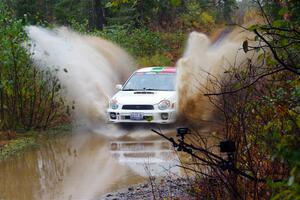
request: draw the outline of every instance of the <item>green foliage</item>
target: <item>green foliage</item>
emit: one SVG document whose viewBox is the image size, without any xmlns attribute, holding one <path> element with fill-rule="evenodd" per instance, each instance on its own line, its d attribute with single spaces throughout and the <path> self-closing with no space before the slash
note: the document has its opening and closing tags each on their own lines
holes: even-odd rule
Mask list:
<svg viewBox="0 0 300 200">
<path fill-rule="evenodd" d="M 105 38 L 110 40 L 116 43 L 124 48 L 129 52 L 137 59 L 140 66 L 168 65 L 174 64 L 176 60 L 182 53 L 182 45 L 184 42 L 186 34 L 179 32 L 170 33 L 166 32 L 151 31 L 151 30 L 146 28 L 132 29 L 125 28 L 121 26 L 115 26 L 115 27 L 101 31 L 91 32 L 91 34 Z"/>
<path fill-rule="evenodd" d="M 282 72 L 274 75 L 260 81 L 253 85 L 249 86 L 249 78 L 257 73 L 261 74 L 261 66 L 257 68 L 252 63 L 250 72 L 248 65 L 241 69 L 234 69 L 228 70 L 227 74 L 233 74 L 227 79 L 231 80 L 231 84 L 225 86 L 226 90 L 230 87 L 234 90 L 241 88 L 247 85 L 244 90 L 230 95 L 226 95 L 221 99 L 225 101 L 224 107 L 228 129 L 227 137 L 232 138 L 238 143 L 238 147 L 237 154 L 238 158 L 237 165 L 248 173 L 256 177 L 268 180 L 268 185 L 261 183 L 263 188 L 257 187 L 258 195 L 263 190 L 267 192 L 260 197 L 266 199 L 299 199 L 300 165 L 300 149 L 299 147 L 300 139 L 299 135 L 300 131 L 300 79 L 298 75 Z M 250 198 L 257 195 L 242 186 L 238 186 L 240 190 L 248 194 Z M 262 61 L 269 70 L 279 66 L 277 62 L 272 60 L 272 65 L 268 66 L 266 62 Z M 248 184 L 254 184 L 249 181 Z M 247 80 L 245 84 L 244 80 Z"/>
<path fill-rule="evenodd" d="M 200 15 L 201 19 L 200 22 L 203 23 L 204 26 L 211 25 L 213 25 L 215 22 L 214 18 L 209 13 L 205 12 L 201 13 L 201 17 Z"/>
<path fill-rule="evenodd" d="M 219 13 L 222 13 L 222 16 L 227 22 L 231 23 L 233 19 L 232 19 L 234 12 L 237 8 L 237 2 L 234 0 L 225 0 L 221 1 L 221 3 L 220 8 L 219 8 L 221 12 Z"/>
<path fill-rule="evenodd" d="M 126 3 L 121 6 L 115 2 L 108 2 L 106 5 L 107 8 L 109 8 L 106 18 L 107 26 L 111 27 L 112 26 L 120 26 L 128 28 L 132 28 L 140 25 L 139 15 L 137 11 L 137 9 L 134 5 Z"/>
<path fill-rule="evenodd" d="M 114 19 L 114 25 L 116 21 L 121 25 L 125 26 L 132 25 L 136 27 L 148 25 L 153 24 L 156 26 L 168 27 L 170 23 L 173 24 L 175 17 L 174 15 L 178 8 L 181 4 L 181 0 L 170 0 L 162 1 L 156 0 L 150 1 L 128 0 L 110 0 L 106 5 L 107 8 L 109 8 L 108 17 L 108 24 L 113 21 L 110 19 Z"/>
<path fill-rule="evenodd" d="M 68 0 L 60 0 L 62 1 L 57 1 L 57 2 L 54 6 L 54 13 L 57 19 L 57 23 L 58 22 L 62 24 L 65 24 L 76 21 L 78 23 L 86 23 L 84 22 L 88 19 L 88 15 L 87 12 L 85 12 L 88 6 L 89 1 Z"/>
<path fill-rule="evenodd" d="M 70 22 L 70 27 L 77 32 L 83 33 L 87 33 L 88 29 L 88 20 L 84 20 L 86 21 L 80 23 L 77 21 L 73 19 L 71 19 Z"/>
<path fill-rule="evenodd" d="M 268 45 L 272 50 L 271 56 L 268 56 L 273 59 L 269 59 L 272 63 L 277 62 L 284 67 L 290 71 L 298 72 L 300 75 L 300 61 L 299 57 L 300 49 L 299 36 L 300 28 L 299 30 L 300 17 L 299 13 L 300 5 L 299 1 L 292 1 L 288 3 L 265 2 L 264 7 L 267 13 L 267 14 L 271 16 L 269 20 L 270 24 L 260 25 L 262 26 L 253 26 L 252 30 L 255 30 L 262 34 L 268 36 Z"/>
<path fill-rule="evenodd" d="M 259 135 L 260 139 L 260 149 L 266 149 L 269 154 L 270 154 L 273 161 L 278 161 L 286 165 L 289 171 L 289 175 L 279 182 L 275 182 L 269 181 L 269 185 L 275 189 L 275 193 L 272 199 L 295 199 L 300 198 L 299 188 L 300 174 L 300 153 L 299 144 L 300 140 L 299 136 L 300 128 L 300 114 L 299 110 L 300 94 L 300 81 L 298 78 L 287 82 L 285 84 L 272 89 L 268 95 L 259 100 L 260 104 L 254 102 L 250 108 L 256 110 L 254 118 L 256 120 L 254 124 L 258 128 L 261 135 Z"/>
<path fill-rule="evenodd" d="M 48 24 L 70 25 L 75 23 L 85 24 L 87 20 L 89 30 L 97 29 L 101 30 L 104 23 L 108 28 L 115 25 L 136 28 L 145 26 L 157 29 L 170 29 L 175 30 L 177 26 L 181 24 L 177 22 L 183 22 L 185 26 L 191 26 L 190 28 L 197 28 L 202 25 L 207 26 L 207 23 L 213 24 L 216 20 L 220 21 L 224 21 L 224 16 L 227 17 L 234 13 L 235 0 L 214 2 L 206 0 L 167 0 L 163 1 L 157 0 L 148 1 L 134 0 L 51 0 L 14 0 L 7 3 L 14 11 L 18 19 L 26 19 L 32 24 L 36 24 L 42 21 Z M 200 16 L 202 12 L 206 12 L 205 16 Z M 208 15 L 214 19 L 207 19 Z M 217 15 L 222 17 L 216 18 Z M 100 24 L 102 26 L 96 26 Z"/>
<path fill-rule="evenodd" d="M 33 146 L 36 144 L 36 141 L 34 137 L 22 137 L 24 138 L 20 138 L 13 140 L 6 144 L 2 147 L 0 147 L 0 160 L 2 160 L 6 159 L 11 156 L 15 155 L 24 151 L 24 150 Z"/>
<path fill-rule="evenodd" d="M 19 20 L 13 17 L 8 8 L 2 3 L 0 3 L 0 88 L 0 129 L 9 130 L 23 129 L 40 128 L 45 128 L 58 118 L 62 116 L 62 112 L 58 111 L 63 105 L 63 100 L 58 97 L 59 91 L 61 89 L 57 78 L 53 74 L 48 71 L 39 71 L 33 64 L 30 57 L 31 56 L 23 46 L 24 46 L 27 39 L 27 35 L 23 29 L 23 25 L 22 20 Z"/>
<path fill-rule="evenodd" d="M 215 17 L 216 10 L 214 9 L 206 9 L 208 8 L 206 4 L 208 4 L 199 1 L 191 0 L 186 3 L 186 11 L 181 14 L 180 16 L 180 20 L 184 27 L 187 28 L 193 28 L 205 30 L 208 32 L 216 25 L 216 15 Z"/>
<path fill-rule="evenodd" d="M 200 4 L 196 1 L 192 1 L 188 3 L 186 7 L 187 11 L 181 15 L 180 20 L 182 21 L 183 25 L 192 27 L 199 28 L 199 20 L 202 12 Z"/>
<path fill-rule="evenodd" d="M 25 19 L 32 23 L 37 23 L 42 20 L 42 21 L 46 21 L 47 19 L 47 14 L 49 14 L 49 12 L 46 12 L 46 7 L 48 7 L 50 6 L 48 2 L 46 0 L 42 2 L 38 2 L 35 0 L 13 0 L 15 1 L 10 1 L 9 5 L 15 10 L 16 17 L 19 19 Z"/>
<path fill-rule="evenodd" d="M 261 53 L 258 59 L 262 60 L 263 56 L 266 62 L 265 65 L 271 69 L 280 67 L 293 73 L 293 75 L 280 77 L 281 81 L 276 83 L 276 85 L 269 86 L 269 93 L 259 100 L 261 104 L 253 104 L 252 108 L 260 113 L 254 117 L 256 126 L 260 134 L 261 143 L 260 148 L 265 149 L 268 153 L 273 161 L 284 166 L 286 172 L 281 181 L 277 182 L 269 181 L 269 185 L 273 188 L 274 193 L 272 199 L 300 199 L 300 150 L 299 145 L 300 139 L 299 135 L 300 131 L 300 81 L 299 77 L 300 73 L 299 56 L 300 51 L 299 21 L 300 23 L 299 13 L 295 8 L 300 8 L 300 4 L 295 1 L 286 4 L 268 1 L 264 1 L 263 7 L 270 18 L 268 19 L 270 23 L 263 25 L 254 25 L 249 29 L 257 34 L 256 40 L 262 40 L 265 38 L 268 48 L 267 54 Z"/>
<path fill-rule="evenodd" d="M 103 37 L 112 41 L 120 45 L 126 49 L 132 54 L 137 57 L 146 56 L 151 56 L 157 53 L 161 53 L 167 51 L 168 49 L 166 43 L 162 40 L 161 35 L 159 32 L 150 31 L 150 30 L 146 28 L 136 29 L 129 29 L 122 27 L 118 26 L 111 29 L 104 29 L 103 31 L 99 31 L 94 33 L 95 35 Z"/>
<path fill-rule="evenodd" d="M 146 56 L 138 58 L 138 64 L 143 67 L 160 66 L 170 66 L 172 63 L 172 61 L 166 56 L 162 54 L 158 53 L 157 53 L 152 56 Z"/>
</svg>

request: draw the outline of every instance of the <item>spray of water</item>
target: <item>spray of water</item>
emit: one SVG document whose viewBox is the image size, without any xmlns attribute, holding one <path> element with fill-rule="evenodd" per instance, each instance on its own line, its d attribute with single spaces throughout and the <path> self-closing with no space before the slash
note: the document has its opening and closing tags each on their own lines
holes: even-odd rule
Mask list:
<svg viewBox="0 0 300 200">
<path fill-rule="evenodd" d="M 116 45 L 106 40 L 97 37 L 81 35 L 63 27 L 53 29 L 49 29 L 33 26 L 28 26 L 27 30 L 31 45 L 31 49 L 35 63 L 42 68 L 48 67 L 53 71 L 57 71 L 57 76 L 65 89 L 63 94 L 67 101 L 75 103 L 75 117 L 86 122 L 94 122 L 98 123 L 105 120 L 106 116 L 105 110 L 106 110 L 108 99 L 115 91 L 115 85 L 124 81 L 130 74 L 134 68 L 134 64 L 133 60 L 126 52 Z"/>
<path fill-rule="evenodd" d="M 217 44 L 213 44 L 205 34 L 194 32 L 190 33 L 185 51 L 183 57 L 177 61 L 177 72 L 178 70 L 177 82 L 179 113 L 182 119 L 191 122 L 199 123 L 200 120 L 207 121 L 212 120 L 211 118 L 214 111 L 214 106 L 210 103 L 208 98 L 203 95 L 212 87 L 208 80 L 212 78 L 222 80 L 224 77 L 224 72 L 232 66 L 241 66 L 246 60 L 252 56 L 252 55 L 244 53 L 241 49 L 242 44 L 245 39 L 252 36 L 248 33 L 241 33 L 236 29 L 230 33 L 222 36 L 223 38 L 219 39 Z"/>
</svg>

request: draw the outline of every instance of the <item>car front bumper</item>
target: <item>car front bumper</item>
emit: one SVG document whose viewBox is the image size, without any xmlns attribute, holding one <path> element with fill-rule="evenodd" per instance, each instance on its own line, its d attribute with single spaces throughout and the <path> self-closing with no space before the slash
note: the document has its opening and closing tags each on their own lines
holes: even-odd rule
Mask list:
<svg viewBox="0 0 300 200">
<path fill-rule="evenodd" d="M 112 109 L 108 109 L 107 112 L 107 117 L 109 122 L 116 123 L 150 123 L 167 124 L 174 123 L 176 120 L 176 110 L 174 109 L 160 110 L 132 110 Z M 140 118 L 132 118 L 134 114 L 140 116 Z"/>
</svg>

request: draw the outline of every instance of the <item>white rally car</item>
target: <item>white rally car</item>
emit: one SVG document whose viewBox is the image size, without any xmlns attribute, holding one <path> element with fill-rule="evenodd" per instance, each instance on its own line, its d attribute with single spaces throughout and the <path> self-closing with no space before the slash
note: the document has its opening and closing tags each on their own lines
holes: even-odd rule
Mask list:
<svg viewBox="0 0 300 200">
<path fill-rule="evenodd" d="M 108 121 L 115 123 L 145 123 L 145 122 L 166 124 L 175 122 L 176 118 L 176 93 L 175 89 L 176 79 L 176 68 L 172 67 L 150 67 L 148 68 L 143 68 L 138 70 L 133 73 L 123 86 L 119 85 L 116 86 L 119 90 L 111 99 L 109 103 L 109 108 L 107 109 L 108 117 Z"/>
</svg>

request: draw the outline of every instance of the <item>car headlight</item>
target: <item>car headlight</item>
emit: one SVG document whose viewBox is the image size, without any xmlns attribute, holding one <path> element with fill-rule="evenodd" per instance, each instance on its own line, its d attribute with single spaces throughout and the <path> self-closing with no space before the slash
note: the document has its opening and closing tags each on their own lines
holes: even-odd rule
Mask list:
<svg viewBox="0 0 300 200">
<path fill-rule="evenodd" d="M 116 109 L 118 108 L 118 104 L 116 99 L 112 99 L 110 102 L 110 108 L 115 110 Z"/>
<path fill-rule="evenodd" d="M 158 104 L 158 108 L 161 110 L 165 110 L 169 108 L 170 106 L 170 101 L 168 100 L 163 100 Z"/>
</svg>

